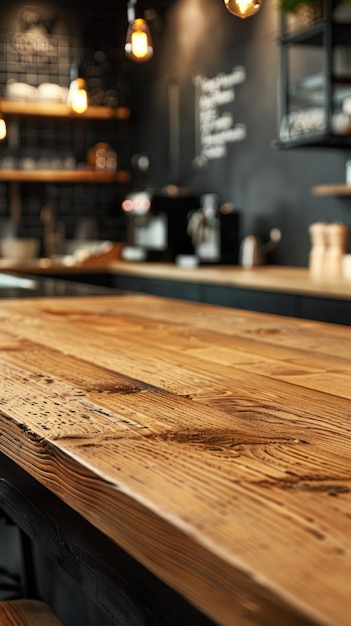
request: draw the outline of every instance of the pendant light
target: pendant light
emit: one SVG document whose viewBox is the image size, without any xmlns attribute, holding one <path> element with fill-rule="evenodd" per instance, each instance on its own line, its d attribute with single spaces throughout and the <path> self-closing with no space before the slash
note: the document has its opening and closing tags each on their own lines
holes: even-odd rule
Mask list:
<svg viewBox="0 0 351 626">
<path fill-rule="evenodd" d="M 88 98 L 86 84 L 80 64 L 76 61 L 74 61 L 71 66 L 70 79 L 71 80 L 67 100 L 67 104 L 71 107 L 73 112 L 77 114 L 82 114 L 87 110 L 88 106 Z"/>
<path fill-rule="evenodd" d="M 151 36 L 148 25 L 145 19 L 141 18 L 136 18 L 135 13 L 135 8 L 136 0 L 130 0 L 127 4 L 127 9 L 128 27 L 125 45 L 125 53 L 128 58 L 139 63 L 148 61 L 153 55 L 153 49 Z"/>
<path fill-rule="evenodd" d="M 243 18 L 249 17 L 253 15 L 258 12 L 262 4 L 262 0 L 224 0 L 224 3 L 229 12 L 238 17 Z"/>
<path fill-rule="evenodd" d="M 0 114 L 0 141 L 2 141 L 6 138 L 7 134 L 7 128 L 6 123 L 1 113 Z"/>
</svg>

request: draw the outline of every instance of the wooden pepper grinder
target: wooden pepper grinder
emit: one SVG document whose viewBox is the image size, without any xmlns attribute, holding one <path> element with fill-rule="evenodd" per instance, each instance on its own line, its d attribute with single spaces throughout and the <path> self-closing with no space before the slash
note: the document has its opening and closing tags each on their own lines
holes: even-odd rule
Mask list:
<svg viewBox="0 0 351 626">
<path fill-rule="evenodd" d="M 346 252 L 349 229 L 347 226 L 341 223 L 332 223 L 327 226 L 327 248 L 325 260 L 325 276 L 338 278 L 342 276 L 343 270 L 343 258 Z"/>
<path fill-rule="evenodd" d="M 324 269 L 327 247 L 327 231 L 328 225 L 323 222 L 314 222 L 309 227 L 309 233 L 311 241 L 311 248 L 309 256 L 309 270 L 312 277 L 322 278 L 324 275 Z"/>
</svg>

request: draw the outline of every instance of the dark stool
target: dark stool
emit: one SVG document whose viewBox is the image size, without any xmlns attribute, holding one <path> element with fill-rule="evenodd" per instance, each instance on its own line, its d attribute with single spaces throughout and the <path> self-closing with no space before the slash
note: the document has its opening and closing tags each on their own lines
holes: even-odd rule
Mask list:
<svg viewBox="0 0 351 626">
<path fill-rule="evenodd" d="M 13 626 L 63 626 L 62 622 L 60 621 L 46 604 L 40 601 L 34 600 L 11 600 L 0 602 L 0 624 L 4 626 L 10 625 Z"/>
</svg>

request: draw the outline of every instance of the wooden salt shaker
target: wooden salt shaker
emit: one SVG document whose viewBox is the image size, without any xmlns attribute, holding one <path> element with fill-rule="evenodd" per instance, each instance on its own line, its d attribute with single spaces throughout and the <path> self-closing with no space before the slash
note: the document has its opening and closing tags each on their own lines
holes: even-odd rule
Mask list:
<svg viewBox="0 0 351 626">
<path fill-rule="evenodd" d="M 324 267 L 327 248 L 327 224 L 323 222 L 314 222 L 309 227 L 309 233 L 311 241 L 311 248 L 309 256 L 309 270 L 312 276 L 321 278 L 324 274 Z"/>
<path fill-rule="evenodd" d="M 332 223 L 327 225 L 327 248 L 325 258 L 325 276 L 338 278 L 342 276 L 343 272 L 343 257 L 346 251 L 349 230 L 348 226 L 341 223 Z"/>
</svg>

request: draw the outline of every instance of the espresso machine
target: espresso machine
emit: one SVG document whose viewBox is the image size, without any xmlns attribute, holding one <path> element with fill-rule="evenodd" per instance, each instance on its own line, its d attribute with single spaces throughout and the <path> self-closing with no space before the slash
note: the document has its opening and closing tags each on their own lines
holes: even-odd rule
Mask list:
<svg viewBox="0 0 351 626">
<path fill-rule="evenodd" d="M 123 211 L 127 214 L 128 226 L 128 245 L 122 250 L 122 256 L 125 260 L 171 262 L 177 261 L 181 257 L 193 257 L 197 264 L 239 264 L 239 214 L 230 203 L 220 204 L 217 194 L 205 194 L 201 196 L 189 193 L 185 190 L 173 186 L 165 191 L 157 193 L 149 189 L 132 191 L 128 194 L 122 204 Z"/>
<path fill-rule="evenodd" d="M 124 252 L 124 258 L 139 260 L 167 262 L 172 262 L 180 255 L 195 255 L 191 235 L 187 232 L 189 216 L 199 207 L 199 196 L 191 194 L 177 188 L 171 193 L 162 192 L 158 193 L 146 189 L 130 192 L 123 201 L 122 208 L 127 215 L 128 225 L 128 244 Z"/>
<path fill-rule="evenodd" d="M 226 264 L 238 264 L 239 258 L 239 214 L 231 203 L 225 203 L 220 205 L 219 198 L 216 194 L 203 194 L 200 199 L 200 205 L 197 209 L 189 215 L 187 231 L 191 238 L 195 254 L 200 264 L 213 264 L 217 263 Z"/>
</svg>

